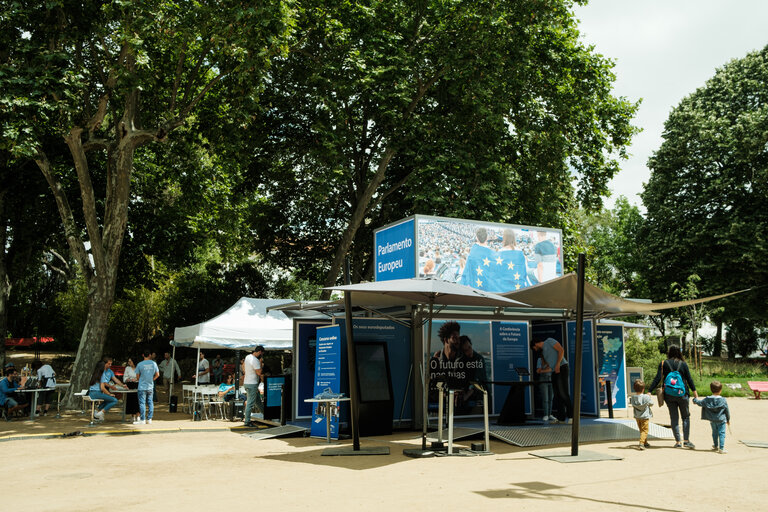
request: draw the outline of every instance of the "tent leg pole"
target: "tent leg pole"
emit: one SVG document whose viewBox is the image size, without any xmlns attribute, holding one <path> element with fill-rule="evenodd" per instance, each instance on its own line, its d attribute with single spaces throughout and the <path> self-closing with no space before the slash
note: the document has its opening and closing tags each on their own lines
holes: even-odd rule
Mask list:
<svg viewBox="0 0 768 512">
<path fill-rule="evenodd" d="M 176 347 L 174 344 L 172 352 L 171 369 L 172 374 L 171 375 L 170 388 L 168 400 L 168 404 L 171 405 L 171 399 L 173 395 L 175 376 L 176 374 L 174 364 L 175 366 L 175 355 Z"/>
</svg>

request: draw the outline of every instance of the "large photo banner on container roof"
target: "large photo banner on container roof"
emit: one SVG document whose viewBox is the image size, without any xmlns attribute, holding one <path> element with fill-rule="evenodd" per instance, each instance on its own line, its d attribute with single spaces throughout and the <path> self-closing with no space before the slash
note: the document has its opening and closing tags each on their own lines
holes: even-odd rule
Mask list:
<svg viewBox="0 0 768 512">
<path fill-rule="evenodd" d="M 500 293 L 514 291 L 562 276 L 562 236 L 559 230 L 502 224 L 486 223 L 440 218 L 418 218 L 419 276 L 433 275 L 486 291 Z"/>
<path fill-rule="evenodd" d="M 340 393 L 341 367 L 341 342 L 340 327 L 336 325 L 317 327 L 314 390 L 314 396 L 331 393 L 336 394 Z M 327 423 L 326 408 L 330 407 L 331 413 L 330 432 L 332 438 L 338 439 L 339 431 L 339 410 L 338 406 L 329 402 L 314 403 L 312 417 L 311 436 L 326 437 L 327 433 Z"/>
<path fill-rule="evenodd" d="M 413 277 L 434 277 L 491 292 L 501 293 L 513 291 L 563 276 L 562 253 L 562 232 L 556 229 L 416 215 L 405 221 L 386 226 L 376 231 L 374 244 L 377 281 Z"/>
</svg>

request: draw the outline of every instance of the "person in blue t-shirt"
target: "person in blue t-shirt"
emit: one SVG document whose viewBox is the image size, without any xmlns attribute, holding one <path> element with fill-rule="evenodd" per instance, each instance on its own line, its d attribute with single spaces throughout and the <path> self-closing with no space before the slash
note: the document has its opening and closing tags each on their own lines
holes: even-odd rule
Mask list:
<svg viewBox="0 0 768 512">
<path fill-rule="evenodd" d="M 22 379 L 16 378 L 17 370 L 12 366 L 7 366 L 4 378 L 0 380 L 0 407 L 6 408 L 6 420 L 11 421 L 12 416 L 17 411 L 27 407 L 28 403 L 19 403 L 10 395 L 23 384 Z"/>
<path fill-rule="evenodd" d="M 142 423 L 151 424 L 154 410 L 154 403 L 153 398 L 155 381 L 159 376 L 159 369 L 152 357 L 151 351 L 145 350 L 143 354 L 144 360 L 137 365 L 135 371 L 138 378 L 138 396 L 140 415 L 140 420 L 133 423 Z"/>
<path fill-rule="evenodd" d="M 97 363 L 91 378 L 88 396 L 95 400 L 103 400 L 94 413 L 94 419 L 103 421 L 105 416 L 105 412 L 117 404 L 117 399 L 109 387 L 114 375 L 110 368 L 112 360 L 106 357 L 106 361 L 102 360 Z"/>
</svg>

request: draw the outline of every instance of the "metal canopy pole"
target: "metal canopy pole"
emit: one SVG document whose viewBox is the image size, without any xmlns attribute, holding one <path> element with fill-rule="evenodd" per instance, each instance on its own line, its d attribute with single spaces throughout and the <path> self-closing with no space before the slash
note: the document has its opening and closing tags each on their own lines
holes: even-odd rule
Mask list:
<svg viewBox="0 0 768 512">
<path fill-rule="evenodd" d="M 359 416 L 359 400 L 357 386 L 358 381 L 354 347 L 352 319 L 352 314 L 351 291 L 344 292 L 346 326 L 348 369 L 349 378 L 350 404 L 350 420 L 353 439 L 353 451 L 360 451 L 359 428 L 358 422 Z"/>
<path fill-rule="evenodd" d="M 431 345 L 432 321 L 434 298 L 430 297 L 429 306 L 428 329 L 427 339 L 422 341 L 422 353 L 423 387 L 422 391 L 423 395 L 423 409 L 422 414 L 423 418 L 422 433 L 422 450 L 427 451 L 428 405 L 428 396 L 430 383 L 427 353 Z"/>
<path fill-rule="evenodd" d="M 578 456 L 578 448 L 581 404 L 581 381 L 582 377 L 583 343 L 584 290 L 585 275 L 585 257 L 584 253 L 580 253 L 578 259 L 577 311 L 576 326 L 576 339 L 574 369 L 574 396 L 572 397 L 573 405 L 571 456 Z"/>
</svg>

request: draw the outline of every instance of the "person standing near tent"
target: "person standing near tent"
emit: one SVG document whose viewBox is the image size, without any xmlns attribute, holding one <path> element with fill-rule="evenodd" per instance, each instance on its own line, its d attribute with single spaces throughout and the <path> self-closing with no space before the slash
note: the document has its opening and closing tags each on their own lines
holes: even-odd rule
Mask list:
<svg viewBox="0 0 768 512">
<path fill-rule="evenodd" d="M 210 383 L 210 366 L 209 362 L 205 357 L 202 351 L 200 353 L 198 366 L 197 369 L 197 384 L 206 384 Z"/>
<path fill-rule="evenodd" d="M 174 374 L 177 379 L 181 377 L 181 373 L 180 368 L 176 360 L 171 358 L 171 354 L 169 352 L 165 352 L 163 362 L 162 360 L 158 366 L 163 379 L 163 383 L 166 393 L 169 393 L 171 382 L 175 381 L 174 378 Z"/>
<path fill-rule="evenodd" d="M 159 368 L 153 359 L 150 351 L 145 350 L 143 354 L 144 360 L 136 365 L 135 372 L 138 377 L 138 395 L 140 418 L 139 423 L 151 424 L 154 410 L 154 403 L 153 398 L 155 381 L 159 376 Z"/>
<path fill-rule="evenodd" d="M 259 390 L 259 381 L 262 374 L 261 357 L 264 351 L 264 346 L 258 345 L 253 349 L 252 353 L 246 356 L 243 364 L 244 370 L 244 375 L 243 384 L 245 388 L 247 396 L 247 400 L 244 412 L 244 418 L 245 426 L 252 427 L 256 426 L 251 420 L 251 411 L 255 403 L 259 413 L 263 413 L 264 409 Z"/>
<path fill-rule="evenodd" d="M 565 423 L 571 423 L 573 414 L 573 407 L 569 391 L 569 383 L 568 362 L 564 355 L 564 349 L 558 341 L 551 337 L 544 340 L 538 340 L 534 339 L 531 343 L 531 349 L 537 351 L 541 352 L 541 356 L 547 364 L 552 370 L 552 382 L 554 393 L 565 407 Z"/>
</svg>

